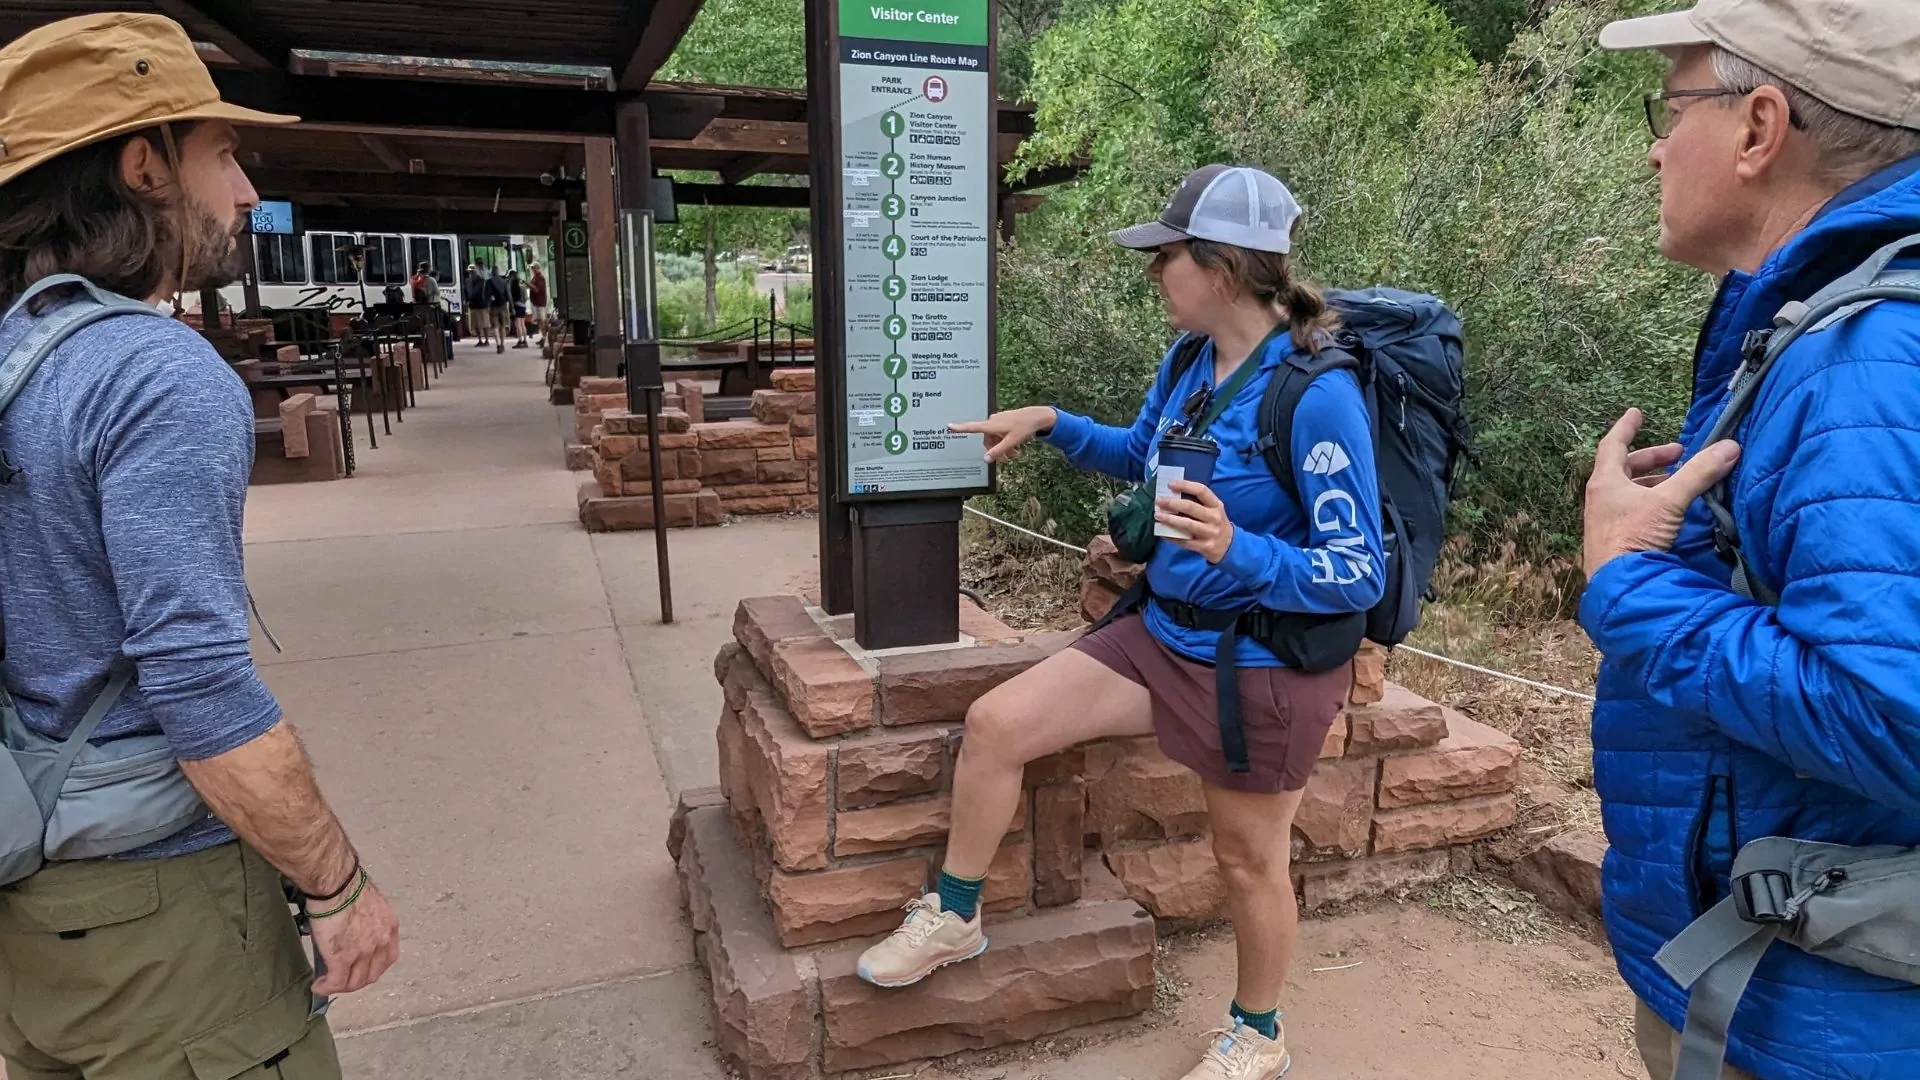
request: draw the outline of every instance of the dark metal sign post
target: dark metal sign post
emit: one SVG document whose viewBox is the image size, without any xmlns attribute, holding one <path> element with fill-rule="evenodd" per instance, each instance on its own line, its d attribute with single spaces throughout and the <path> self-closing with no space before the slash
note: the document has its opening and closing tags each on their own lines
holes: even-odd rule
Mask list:
<svg viewBox="0 0 1920 1080">
<path fill-rule="evenodd" d="M 950 435 L 949 423 L 985 417 L 993 408 L 995 343 L 996 73 L 991 0 L 808 0 L 809 80 L 813 174 L 823 601 L 831 613 L 843 599 L 855 614 L 855 638 L 866 649 L 928 644 L 958 640 L 958 525 L 964 498 L 991 490 L 993 479 L 978 437 Z"/>
<path fill-rule="evenodd" d="M 618 339 L 621 343 L 630 412 L 645 414 L 651 479 L 650 487 L 662 623 L 673 623 L 669 551 L 660 446 L 660 413 L 665 389 L 656 323 L 651 199 L 650 119 L 646 103 L 629 99 L 618 106 L 616 143 L 619 209 L 616 217 L 618 269 L 624 290 Z M 596 326 L 596 333 L 604 339 L 606 331 Z"/>
</svg>

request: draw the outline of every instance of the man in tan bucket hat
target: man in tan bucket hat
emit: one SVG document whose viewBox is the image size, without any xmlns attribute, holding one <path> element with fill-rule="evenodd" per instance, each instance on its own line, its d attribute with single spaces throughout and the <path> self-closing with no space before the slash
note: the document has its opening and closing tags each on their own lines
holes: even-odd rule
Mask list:
<svg viewBox="0 0 1920 1080">
<path fill-rule="evenodd" d="M 1641 417 L 1631 410 L 1601 443 L 1586 497 L 1583 624 L 1603 655 L 1594 714 L 1594 773 L 1611 847 L 1603 874 L 1605 921 L 1621 973 L 1639 1000 L 1636 1036 L 1654 1080 L 1893 1080 L 1920 1076 L 1920 892 L 1920 613 L 1920 6 L 1916 0 L 1704 0 L 1688 10 L 1617 22 L 1601 31 L 1603 47 L 1662 51 L 1671 68 L 1645 102 L 1660 190 L 1660 251 L 1721 281 L 1697 348 L 1693 399 L 1679 443 L 1630 451 Z M 1905 883 L 1880 892 L 1862 860 L 1904 851 Z"/>
<path fill-rule="evenodd" d="M 230 283 L 243 222 L 258 198 L 236 160 L 237 126 L 295 122 L 224 103 L 183 28 L 157 15 L 101 14 L 51 24 L 0 47 L 0 470 L 0 940 L 0 1050 L 9 1080 L 205 1080 L 339 1077 L 324 995 L 360 990 L 398 959 L 398 923 L 318 788 L 298 738 L 251 663 L 241 521 L 255 438 L 251 400 L 241 380 L 198 333 L 155 310 L 170 295 Z M 287 898 L 298 902 L 325 970 L 316 978 Z"/>
</svg>

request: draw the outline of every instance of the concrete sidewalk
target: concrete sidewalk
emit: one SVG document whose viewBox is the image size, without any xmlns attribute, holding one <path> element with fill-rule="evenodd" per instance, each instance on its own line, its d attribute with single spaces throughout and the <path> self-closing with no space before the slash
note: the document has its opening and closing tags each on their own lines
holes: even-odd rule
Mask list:
<svg viewBox="0 0 1920 1080">
<path fill-rule="evenodd" d="M 810 520 L 765 520 L 670 534 L 676 623 L 660 626 L 652 534 L 587 535 L 574 518 L 578 475 L 561 469 L 561 440 L 571 412 L 545 406 L 538 353 L 460 348 L 452 368 L 347 482 L 253 488 L 248 512 L 248 578 L 286 652 L 255 648 L 267 681 L 306 736 L 326 791 L 403 919 L 403 961 L 378 985 L 334 1004 L 347 1075 L 362 1080 L 649 1077 L 653 1080 L 716 1080 L 725 1075 L 709 1047 L 708 1001 L 663 840 L 675 791 L 716 782 L 713 731 L 722 701 L 711 670 L 739 597 L 805 590 L 815 579 L 816 525 Z M 1631 1006 L 1601 947 L 1565 933 L 1525 946 L 1490 941 L 1415 903 L 1307 923 L 1287 994 L 1297 1075 L 1443 1080 L 1522 1074 L 1549 1080 L 1602 1080 L 1639 1075 L 1627 1036 Z M 1218 932 L 1163 945 L 1160 1003 L 1146 1018 L 925 1069 L 920 1080 L 1166 1080 L 1186 1072 L 1232 989 L 1232 937 Z"/>
<path fill-rule="evenodd" d="M 328 795 L 403 919 L 403 960 L 378 986 L 336 1002 L 332 1015 L 354 1077 L 619 1075 L 632 1070 L 669 1078 L 721 1075 L 705 1045 L 707 1019 L 664 835 L 676 788 L 713 782 L 712 728 L 721 702 L 710 668 L 740 596 L 794 589 L 812 570 L 814 526 L 808 521 L 766 521 L 672 535 L 678 623 L 660 626 L 652 534 L 588 537 L 575 520 L 576 475 L 561 468 L 561 429 L 571 414 L 545 405 L 538 352 L 460 347 L 449 371 L 375 450 L 359 447 L 359 474 L 344 482 L 252 488 L 247 523 L 249 582 L 285 653 L 254 643 L 264 676 L 306 738 Z"/>
</svg>

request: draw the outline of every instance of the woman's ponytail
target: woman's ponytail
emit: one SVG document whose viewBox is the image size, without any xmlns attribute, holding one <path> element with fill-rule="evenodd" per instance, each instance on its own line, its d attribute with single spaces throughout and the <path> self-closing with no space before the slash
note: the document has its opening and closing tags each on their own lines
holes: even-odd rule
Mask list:
<svg viewBox="0 0 1920 1080">
<path fill-rule="evenodd" d="M 1297 348 L 1315 354 L 1339 327 L 1340 322 L 1337 314 L 1328 307 L 1324 297 L 1316 286 L 1293 275 L 1289 266 L 1287 287 L 1281 297 L 1281 303 L 1287 315 L 1292 337 Z"/>
<path fill-rule="evenodd" d="M 1231 289 L 1264 303 L 1280 307 L 1286 314 L 1294 344 L 1300 350 L 1317 353 L 1340 327 L 1339 315 L 1330 308 L 1318 288 L 1298 276 L 1290 257 L 1284 254 L 1250 249 L 1194 238 L 1186 243 L 1190 257 L 1202 268 L 1221 276 Z"/>
</svg>

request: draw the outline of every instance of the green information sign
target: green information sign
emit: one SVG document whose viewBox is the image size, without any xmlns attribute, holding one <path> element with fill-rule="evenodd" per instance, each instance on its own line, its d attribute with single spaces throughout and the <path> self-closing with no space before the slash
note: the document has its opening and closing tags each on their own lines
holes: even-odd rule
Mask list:
<svg viewBox="0 0 1920 1080">
<path fill-rule="evenodd" d="M 842 37 L 980 46 L 987 45 L 989 30 L 988 5 L 980 0 L 916 0 L 912 3 L 864 2 L 842 0 L 839 7 L 839 30 Z"/>
<path fill-rule="evenodd" d="M 566 221 L 562 227 L 563 254 L 567 256 L 588 256 L 589 236 L 586 223 L 581 221 Z"/>
</svg>

